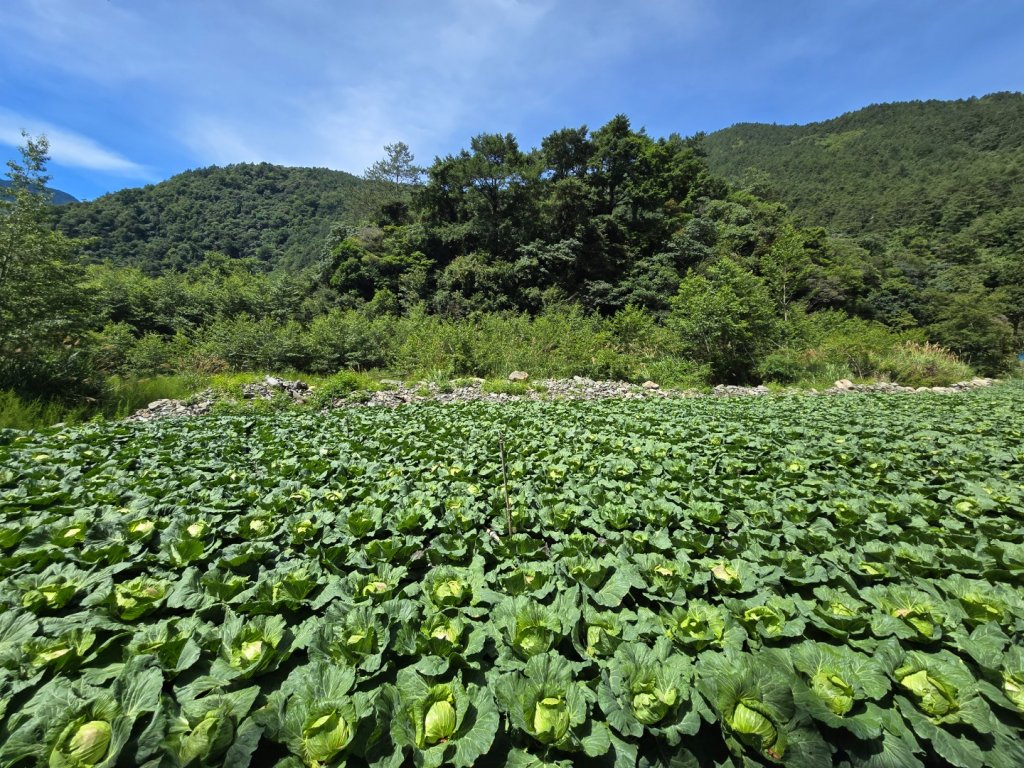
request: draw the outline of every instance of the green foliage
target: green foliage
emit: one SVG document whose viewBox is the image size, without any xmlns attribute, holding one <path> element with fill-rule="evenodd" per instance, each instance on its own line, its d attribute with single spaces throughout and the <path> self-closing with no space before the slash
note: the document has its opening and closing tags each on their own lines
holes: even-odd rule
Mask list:
<svg viewBox="0 0 1024 768">
<path fill-rule="evenodd" d="M 497 378 L 486 380 L 481 386 L 482 391 L 490 393 L 520 396 L 526 395 L 530 391 L 530 387 L 524 382 L 510 381 L 506 379 Z"/>
<path fill-rule="evenodd" d="M 771 346 L 778 333 L 778 323 L 769 293 L 762 280 L 727 258 L 710 265 L 706 274 L 690 274 L 681 283 L 667 322 L 668 328 L 678 336 L 682 350 L 687 357 L 709 365 L 713 378 L 718 381 L 739 381 L 756 367 L 761 358 Z"/>
<path fill-rule="evenodd" d="M 384 388 L 378 379 L 367 374 L 354 371 L 343 371 L 323 380 L 315 386 L 314 393 L 310 401 L 312 407 L 327 407 L 336 400 L 380 390 Z"/>
<path fill-rule="evenodd" d="M 91 238 L 84 252 L 95 259 L 109 259 L 115 264 L 136 266 L 151 271 L 182 268 L 199 262 L 208 251 L 219 251 L 232 258 L 252 258 L 266 265 L 300 268 L 314 263 L 334 226 L 344 218 L 349 198 L 360 185 L 360 179 L 347 173 L 315 168 L 288 168 L 262 163 L 233 165 L 189 171 L 155 185 L 112 193 L 90 202 L 61 206 L 55 213 L 60 231 L 72 237 Z"/>
<path fill-rule="evenodd" d="M 801 126 L 738 125 L 706 136 L 703 143 L 711 169 L 733 181 L 763 179 L 759 191 L 786 202 L 802 220 L 845 233 L 885 232 L 914 225 L 934 226 L 946 232 L 957 232 L 982 215 L 1022 207 L 1024 198 L 1014 175 L 1019 171 L 1020 127 L 1024 118 L 1024 97 L 1019 93 L 1001 93 L 958 101 L 928 101 L 875 105 L 822 122 Z"/>
<path fill-rule="evenodd" d="M 362 181 L 324 170 L 243 165 L 189 172 L 162 184 L 55 210 L 27 192 L 7 202 L 7 229 L 42 233 L 25 252 L 49 270 L 44 289 L 9 304 L 44 320 L 8 324 L 35 341 L 8 339 L 6 386 L 29 398 L 100 399 L 103 377 L 293 369 L 308 375 L 381 368 L 406 377 L 502 376 L 519 368 L 537 377 L 574 375 L 687 386 L 760 380 L 814 382 L 847 378 L 890 377 L 912 385 L 949 383 L 967 370 L 935 346 L 906 346 L 904 342 L 939 344 L 983 374 L 1004 373 L 1021 345 L 1020 203 L 1010 191 L 973 200 L 951 200 L 939 216 L 920 189 L 946 189 L 933 179 L 962 161 L 986 178 L 1003 173 L 976 159 L 982 134 L 987 155 L 1013 154 L 1015 135 L 1006 117 L 1019 107 L 1019 96 L 1002 94 L 970 102 L 880 106 L 815 126 L 776 129 L 787 136 L 771 155 L 799 154 L 810 179 L 857 176 L 885 136 L 897 153 L 913 150 L 913 198 L 929 211 L 910 211 L 900 167 L 875 163 L 858 193 L 801 194 L 793 205 L 832 207 L 835 217 L 791 219 L 784 207 L 714 179 L 706 152 L 721 162 L 721 136 L 652 138 L 620 115 L 592 132 L 586 126 L 554 132 L 529 151 L 509 134 L 479 134 L 458 154 L 440 157 L 421 175 L 407 146 L 394 143 Z M 948 150 L 918 125 L 940 123 L 957 149 L 956 162 L 931 163 Z M 889 211 L 893 200 L 900 215 L 854 226 L 844 213 Z M 737 125 L 745 151 L 759 153 L 761 130 Z M 85 249 L 94 262 L 83 276 L 70 257 L 72 246 Z M 93 238 L 78 244 L 47 229 L 50 215 L 59 217 L 59 230 Z M 862 193 L 871 198 L 856 205 L 832 205 L 841 195 Z M 26 179 L 43 171 L 39 156 L 19 171 Z M 834 231 L 797 224 L 828 222 Z"/>
<path fill-rule="evenodd" d="M 0 388 L 9 388 L 33 397 L 53 396 L 82 388 L 90 377 L 78 344 L 88 318 L 88 295 L 82 284 L 82 271 L 76 259 L 76 250 L 81 244 L 51 229 L 51 216 L 54 210 L 45 194 L 48 143 L 45 137 L 33 139 L 26 134 L 20 162 L 8 161 L 9 195 L 0 198 Z"/>
<path fill-rule="evenodd" d="M 818 386 L 829 386 L 838 379 L 864 380 L 888 380 L 908 386 L 944 386 L 973 378 L 974 371 L 948 350 L 938 345 L 920 341 L 922 334 L 909 332 L 899 333 L 877 322 L 869 322 L 832 313 L 818 313 L 797 319 L 800 340 L 807 346 L 784 346 L 769 353 L 759 362 L 758 373 L 770 381 Z"/>
<path fill-rule="evenodd" d="M 389 361 L 388 354 L 393 324 L 382 318 L 372 320 L 362 313 L 352 310 L 333 310 L 326 314 L 316 317 L 310 324 L 304 335 L 304 343 L 311 371 L 329 373 L 347 369 L 363 369 L 384 367 Z"/>
</svg>

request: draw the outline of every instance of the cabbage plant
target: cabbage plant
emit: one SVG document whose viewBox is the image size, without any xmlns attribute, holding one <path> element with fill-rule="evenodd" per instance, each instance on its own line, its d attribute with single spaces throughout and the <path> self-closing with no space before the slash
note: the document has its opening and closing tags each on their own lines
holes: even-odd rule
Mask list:
<svg viewBox="0 0 1024 768">
<path fill-rule="evenodd" d="M 348 606 L 341 604 L 332 607 L 322 619 L 317 621 L 310 645 L 311 654 L 320 655 L 358 669 L 364 673 L 372 673 L 380 669 L 384 654 L 391 642 L 391 618 L 389 613 L 383 609 L 367 605 Z"/>
<path fill-rule="evenodd" d="M 510 662 L 518 659 L 520 663 L 552 649 L 569 633 L 576 622 L 578 614 L 573 593 L 568 591 L 559 595 L 553 605 L 545 605 L 526 597 L 507 598 L 496 606 L 492 616 L 492 625 L 502 641 L 501 647 Z"/>
<path fill-rule="evenodd" d="M 627 643 L 620 646 L 603 672 L 598 690 L 598 700 L 610 726 L 625 737 L 640 738 L 646 730 L 658 736 L 671 746 L 679 744 L 685 736 L 694 736 L 701 726 L 702 701 L 698 695 L 695 699 L 692 684 L 693 667 L 689 659 L 675 651 L 667 637 L 658 639 L 652 648 L 639 643 Z"/>
<path fill-rule="evenodd" d="M 77 628 L 68 630 L 55 637 L 33 637 L 22 646 L 22 657 L 31 669 L 48 669 L 59 672 L 77 669 L 95 657 L 100 649 L 96 647 L 97 635 L 92 629 Z"/>
<path fill-rule="evenodd" d="M 872 618 L 872 631 L 878 638 L 893 635 L 900 639 L 925 644 L 933 644 L 941 640 L 948 626 L 952 625 L 951 608 L 947 603 L 922 585 L 918 587 L 895 585 L 883 587 L 871 587 L 864 591 L 864 597 L 878 608 Z"/>
<path fill-rule="evenodd" d="M 193 617 L 185 619 L 169 619 L 157 622 L 141 628 L 132 636 L 125 648 L 125 662 L 137 656 L 152 655 L 166 673 L 176 674 L 190 668 L 200 659 L 203 642 L 210 632 L 209 628 L 197 619 Z"/>
<path fill-rule="evenodd" d="M 794 686 L 794 697 L 799 706 L 816 720 L 831 728 L 848 730 L 860 739 L 879 738 L 884 721 L 878 704 L 890 691 L 890 675 L 898 656 L 898 646 L 892 643 L 877 646 L 871 655 L 859 652 L 847 646 L 828 645 L 812 641 L 807 641 L 791 648 L 788 657 L 798 674 L 801 684 Z"/>
<path fill-rule="evenodd" d="M 178 767 L 190 768 L 224 763 L 228 752 L 234 750 L 238 756 L 236 762 L 246 764 L 242 756 L 254 750 L 263 730 L 254 721 L 246 718 L 260 692 L 259 686 L 252 686 L 225 693 L 214 693 L 198 698 L 183 701 L 179 710 L 170 716 L 163 747 Z"/>
<path fill-rule="evenodd" d="M 238 595 L 233 602 L 238 603 L 238 610 L 251 614 L 269 614 L 278 613 L 284 610 L 297 610 L 307 603 L 307 599 L 320 583 L 319 574 L 312 563 L 300 561 L 281 562 L 275 569 L 263 571 L 256 580 L 255 586 L 249 590 Z"/>
<path fill-rule="evenodd" d="M 222 625 L 220 635 L 220 655 L 210 673 L 215 677 L 247 679 L 275 668 L 290 654 L 289 641 L 290 636 L 284 618 L 280 616 L 258 616 L 247 618 L 229 612 Z"/>
<path fill-rule="evenodd" d="M 629 562 L 610 555 L 599 557 L 580 555 L 563 559 L 559 564 L 568 582 L 577 584 L 588 601 L 604 607 L 618 607 L 632 587 L 642 588 L 645 584 Z"/>
<path fill-rule="evenodd" d="M 54 613 L 67 607 L 75 597 L 89 586 L 91 580 L 86 573 L 71 565 L 51 565 L 39 573 L 28 574 L 19 579 L 15 585 L 20 594 L 20 605 L 36 614 Z"/>
<path fill-rule="evenodd" d="M 415 664 L 416 669 L 424 674 L 435 675 L 445 674 L 451 666 L 460 667 L 479 668 L 482 662 L 481 656 L 488 636 L 480 621 L 472 619 L 460 614 L 449 615 L 445 613 L 437 612 L 427 614 L 417 627 L 414 622 L 404 622 L 398 632 L 397 643 L 402 646 L 402 652 L 419 657 Z"/>
<path fill-rule="evenodd" d="M 610 657 L 623 641 L 635 639 L 637 615 L 633 612 L 622 609 L 617 611 L 599 610 L 585 603 L 580 620 L 572 636 L 574 646 L 582 658 L 599 659 Z"/>
<path fill-rule="evenodd" d="M 488 688 L 471 684 L 465 687 L 457 677 L 432 683 L 411 668 L 399 671 L 396 683 L 384 691 L 386 703 L 385 713 L 390 724 L 390 733 L 398 755 L 409 754 L 415 766 L 430 766 L 451 765 L 464 768 L 474 765 L 490 748 L 498 729 L 498 711 Z"/>
<path fill-rule="evenodd" d="M 792 598 L 782 596 L 769 590 L 765 590 L 760 594 L 747 600 L 727 599 L 724 602 L 738 623 L 746 630 L 749 642 L 753 648 L 763 643 L 776 642 L 783 638 L 799 637 L 803 634 L 806 623 L 803 613 L 803 605 Z"/>
<path fill-rule="evenodd" d="M 703 600 L 689 600 L 685 606 L 674 606 L 670 612 L 663 612 L 658 616 L 665 635 L 679 648 L 690 653 L 698 653 L 708 649 L 716 650 L 741 647 L 745 638 L 743 627 L 738 625 L 726 609 Z"/>
<path fill-rule="evenodd" d="M 593 721 L 588 714 L 596 696 L 586 685 L 575 679 L 572 664 L 554 652 L 533 655 L 522 671 L 509 673 L 501 677 L 495 685 L 495 694 L 502 709 L 507 713 L 511 727 L 543 747 L 566 752 L 581 752 L 592 757 L 605 754 L 611 746 L 607 725 Z"/>
<path fill-rule="evenodd" d="M 831 753 L 816 729 L 797 707 L 793 699 L 793 680 L 786 663 L 773 650 L 750 654 L 729 651 L 722 654 L 707 654 L 700 657 L 697 666 L 698 687 L 712 705 L 719 719 L 727 746 L 736 755 L 752 754 L 763 760 L 797 768 L 814 768 L 831 764 Z"/>
<path fill-rule="evenodd" d="M 485 595 L 485 581 L 483 573 L 483 559 L 478 557 L 474 559 L 470 567 L 464 568 L 447 565 L 438 566 L 427 573 L 422 582 L 423 598 L 429 611 L 475 606 Z"/>
<path fill-rule="evenodd" d="M 340 667 L 325 660 L 316 660 L 294 672 L 278 691 L 271 696 L 267 706 L 259 718 L 267 727 L 268 735 L 282 742 L 303 765 L 315 768 L 346 765 L 350 758 L 358 754 L 356 736 L 362 724 L 372 713 L 372 703 L 365 694 L 354 692 L 355 675 L 352 669 Z"/>
<path fill-rule="evenodd" d="M 39 697 L 16 722 L 0 750 L 0 764 L 15 765 L 34 758 L 37 764 L 58 768 L 109 768 L 117 763 L 138 764 L 145 755 L 142 746 L 129 744 L 135 723 L 158 710 L 163 679 L 158 669 L 149 666 L 146 658 L 140 657 L 125 666 L 120 675 L 107 689 L 94 688 L 79 681 L 73 684 L 60 680 L 40 691 Z"/>
<path fill-rule="evenodd" d="M 543 600 L 557 588 L 558 582 L 554 576 L 554 568 L 552 564 L 540 562 L 531 562 L 514 565 L 509 571 L 499 573 L 492 577 L 493 592 L 510 596 L 529 595 L 538 600 Z"/>
<path fill-rule="evenodd" d="M 998 730 L 990 708 L 980 694 L 978 682 L 961 659 L 948 651 L 942 650 L 934 653 L 910 652 L 893 672 L 897 690 L 895 701 L 901 713 L 920 740 L 930 744 L 937 754 L 954 765 L 981 765 L 985 763 L 984 752 L 978 740 L 970 737 L 970 733 L 990 735 Z"/>
<path fill-rule="evenodd" d="M 685 602 L 687 591 L 692 583 L 690 576 L 690 568 L 687 562 L 668 558 L 660 554 L 648 553 L 633 555 L 632 561 L 645 587 L 645 596 L 656 600 L 677 603 Z"/>
<path fill-rule="evenodd" d="M 152 613 L 159 609 L 170 588 L 168 580 L 146 576 L 139 576 L 124 582 L 114 584 L 113 591 L 109 599 L 108 605 L 112 614 L 123 621 L 134 621 Z"/>
<path fill-rule="evenodd" d="M 819 629 L 835 638 L 843 640 L 863 635 L 869 627 L 873 611 L 869 605 L 846 591 L 827 586 L 818 586 L 813 591 L 816 600 L 808 617 L 809 622 Z"/>
</svg>

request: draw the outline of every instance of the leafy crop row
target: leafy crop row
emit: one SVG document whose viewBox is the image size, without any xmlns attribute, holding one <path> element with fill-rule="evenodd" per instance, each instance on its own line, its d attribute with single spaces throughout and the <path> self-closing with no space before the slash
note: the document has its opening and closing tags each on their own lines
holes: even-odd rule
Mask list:
<svg viewBox="0 0 1024 768">
<path fill-rule="evenodd" d="M 958 396 L 809 398 L 443 406 L 91 426 L 41 433 L 0 432 L 0 765 L 101 766 L 573 765 L 1024 766 L 1024 524 L 1024 421 L 1016 387 Z M 508 456 L 504 472 L 498 450 L 500 435 Z"/>
</svg>

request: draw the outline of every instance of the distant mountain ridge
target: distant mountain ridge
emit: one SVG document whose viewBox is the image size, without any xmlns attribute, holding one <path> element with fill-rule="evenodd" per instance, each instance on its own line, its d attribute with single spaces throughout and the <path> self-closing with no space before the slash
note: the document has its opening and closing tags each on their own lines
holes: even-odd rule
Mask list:
<svg viewBox="0 0 1024 768">
<path fill-rule="evenodd" d="M 75 197 L 61 190 L 51 188 L 47 188 L 47 191 L 52 194 L 52 203 L 55 205 L 64 205 L 79 202 Z M 0 179 L 0 190 L 9 188 L 11 184 L 10 180 L 6 179 Z M 0 197 L 9 197 L 1 192 L 0 192 Z"/>
<path fill-rule="evenodd" d="M 755 191 L 786 203 L 803 223 L 826 226 L 833 231 L 853 234 L 886 232 L 901 227 L 923 226 L 956 233 L 984 214 L 1024 207 L 1024 93 L 1000 93 L 957 101 L 919 101 L 874 105 L 822 122 L 800 125 L 739 124 L 706 136 L 704 144 L 712 171 L 735 183 L 751 186 Z"/>
<path fill-rule="evenodd" d="M 220 251 L 233 258 L 256 258 L 271 267 L 300 268 L 316 261 L 332 228 L 340 222 L 361 179 L 349 173 L 321 168 L 288 168 L 267 163 L 243 164 L 190 170 L 154 185 L 121 190 L 90 201 L 61 207 L 56 226 L 68 235 L 94 239 L 85 249 L 86 256 L 137 266 L 150 271 L 184 267 L 199 262 L 208 251 Z"/>
<path fill-rule="evenodd" d="M 957 101 L 921 101 L 873 105 L 823 122 L 789 126 L 743 123 L 706 135 L 703 142 L 711 172 L 764 197 L 785 202 L 801 224 L 824 226 L 835 234 L 883 235 L 905 228 L 922 228 L 930 234 L 953 235 L 961 232 L 982 241 L 993 231 L 1008 233 L 1024 218 L 1024 93 L 999 93 Z M 206 168 L 185 172 L 158 184 L 115 192 L 92 201 L 60 206 L 57 211 L 59 229 L 72 236 L 93 238 L 86 255 L 156 272 L 196 264 L 207 251 L 220 251 L 234 258 L 255 257 L 273 268 L 298 269 L 318 261 L 334 227 L 352 221 L 351 212 L 364 180 L 348 173 L 320 168 L 291 168 L 262 163 Z"/>
</svg>

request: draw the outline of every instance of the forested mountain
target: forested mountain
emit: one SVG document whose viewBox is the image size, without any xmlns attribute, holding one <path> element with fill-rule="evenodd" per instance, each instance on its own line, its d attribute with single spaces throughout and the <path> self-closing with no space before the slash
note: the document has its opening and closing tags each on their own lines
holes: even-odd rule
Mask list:
<svg viewBox="0 0 1024 768">
<path fill-rule="evenodd" d="M 888 233 L 898 228 L 918 226 L 946 234 L 1001 225 L 996 219 L 1009 216 L 1017 229 L 1024 221 L 1024 93 L 1001 93 L 958 101 L 923 101 L 875 105 L 819 123 L 789 126 L 743 123 L 708 135 L 704 143 L 711 169 L 729 180 L 786 203 L 802 223 L 827 227 L 836 234 Z"/>
<path fill-rule="evenodd" d="M 46 190 L 47 194 L 51 195 L 51 202 L 55 205 L 65 205 L 69 203 L 79 202 L 75 197 L 63 191 L 47 187 Z M 7 179 L 0 179 L 0 199 L 11 199 L 11 195 L 7 194 L 7 190 L 11 187 L 12 182 Z"/>
<path fill-rule="evenodd" d="M 320 168 L 289 168 L 262 163 L 212 167 L 185 172 L 159 184 L 119 191 L 91 201 L 64 206 L 57 211 L 57 227 L 71 237 L 93 238 L 84 249 L 86 258 L 136 266 L 150 272 L 181 268 L 201 261 L 206 252 L 217 251 L 236 258 L 255 258 L 270 267 L 296 268 L 310 264 L 320 256 L 326 237 L 346 213 L 352 194 L 362 181 L 352 174 Z"/>
<path fill-rule="evenodd" d="M 26 191 L 46 177 L 22 170 L 15 199 L 0 206 L 0 254 L 15 266 L 0 283 L 0 385 L 35 397 L 45 391 L 67 394 L 96 374 L 141 375 L 173 371 L 377 368 L 424 375 L 502 375 L 516 366 L 601 377 L 679 381 L 816 381 L 878 376 L 918 382 L 956 379 L 968 363 L 981 373 L 1004 373 L 1024 342 L 1024 205 L 1020 200 L 1020 128 L 1008 115 L 1020 112 L 1021 96 L 999 95 L 969 102 L 874 107 L 815 128 L 736 127 L 732 142 L 743 148 L 757 144 L 738 136 L 800 134 L 750 155 L 786 170 L 785 153 L 797 148 L 791 176 L 772 182 L 768 171 L 732 185 L 714 172 L 708 153 L 721 159 L 721 137 L 652 137 L 621 114 L 599 128 L 560 128 L 529 149 L 510 134 L 479 134 L 465 148 L 419 169 L 404 144 L 393 145 L 364 178 L 327 170 L 240 165 L 187 172 L 160 184 L 57 208 Z M 42 169 L 46 143 L 40 143 L 27 167 Z M 797 215 L 770 194 L 792 193 Z M 76 300 L 54 293 L 62 286 L 76 289 Z M 48 250 L 19 245 L 48 242 Z"/>
</svg>

